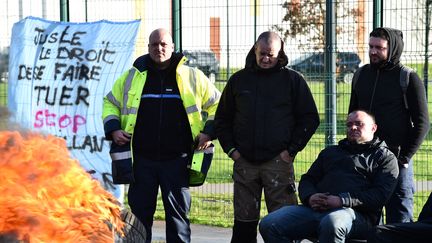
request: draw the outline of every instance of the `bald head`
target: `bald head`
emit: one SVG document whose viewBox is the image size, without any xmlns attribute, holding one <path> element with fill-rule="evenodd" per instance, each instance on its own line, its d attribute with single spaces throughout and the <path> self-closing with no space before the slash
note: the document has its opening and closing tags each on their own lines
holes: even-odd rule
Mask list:
<svg viewBox="0 0 432 243">
<path fill-rule="evenodd" d="M 279 45 L 281 45 L 281 40 L 280 36 L 276 33 L 271 31 L 267 31 L 260 34 L 255 45 L 256 48 L 259 43 L 270 45 L 274 42 L 279 42 Z"/>
<path fill-rule="evenodd" d="M 268 69 L 272 68 L 276 66 L 278 62 L 279 53 L 282 47 L 282 41 L 278 34 L 274 32 L 268 31 L 262 33 L 258 38 L 257 42 L 255 44 L 255 50 L 256 62 L 259 67 L 263 69 Z"/>
<path fill-rule="evenodd" d="M 171 41 L 172 44 L 172 39 L 171 35 L 169 31 L 163 28 L 159 28 L 154 30 L 153 30 L 150 35 L 149 37 L 150 43 L 152 39 L 157 38 L 161 36 L 164 36 Z"/>
<path fill-rule="evenodd" d="M 164 69 L 168 67 L 170 63 L 170 59 L 174 50 L 174 46 L 171 35 L 166 29 L 160 28 L 153 31 L 152 32 L 149 37 L 148 51 L 151 58 L 156 64 L 156 68 L 160 69 Z"/>
</svg>

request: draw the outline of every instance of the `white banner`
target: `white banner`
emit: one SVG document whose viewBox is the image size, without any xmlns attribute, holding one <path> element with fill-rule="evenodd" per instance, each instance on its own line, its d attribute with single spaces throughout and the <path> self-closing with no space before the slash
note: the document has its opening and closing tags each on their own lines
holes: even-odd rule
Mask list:
<svg viewBox="0 0 432 243">
<path fill-rule="evenodd" d="M 14 24 L 10 50 L 8 94 L 8 106 L 13 115 L 14 121 L 24 127 L 35 131 L 52 134 L 65 139 L 73 157 L 77 159 L 86 170 L 94 172 L 93 176 L 101 181 L 102 185 L 122 201 L 123 189 L 118 186 L 112 185 L 111 170 L 111 161 L 109 155 L 109 144 L 105 139 L 102 118 L 102 107 L 103 97 L 110 91 L 115 80 L 122 73 L 131 67 L 135 41 L 139 26 L 139 20 L 127 22 L 118 22 L 102 21 L 86 23 L 55 22 L 33 17 L 28 17 Z"/>
</svg>

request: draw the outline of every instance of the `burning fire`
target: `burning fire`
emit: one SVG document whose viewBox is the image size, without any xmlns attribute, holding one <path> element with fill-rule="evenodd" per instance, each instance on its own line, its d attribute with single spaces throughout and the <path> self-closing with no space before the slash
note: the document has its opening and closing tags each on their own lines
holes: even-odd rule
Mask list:
<svg viewBox="0 0 432 243">
<path fill-rule="evenodd" d="M 87 173 L 83 169 L 76 160 L 71 159 L 64 140 L 50 135 L 46 136 L 33 133 L 22 134 L 15 131 L 0 131 L 0 235 L 12 236 L 17 240 L 28 242 L 114 242 L 113 228 L 120 233 L 124 224 L 120 217 L 120 207 L 115 198 Z"/>
</svg>

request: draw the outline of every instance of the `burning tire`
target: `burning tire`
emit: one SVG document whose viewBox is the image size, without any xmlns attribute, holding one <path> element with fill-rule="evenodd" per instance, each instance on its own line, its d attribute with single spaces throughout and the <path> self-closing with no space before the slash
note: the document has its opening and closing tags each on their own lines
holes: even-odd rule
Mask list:
<svg viewBox="0 0 432 243">
<path fill-rule="evenodd" d="M 143 234 L 136 222 L 128 213 L 122 213 L 122 208 L 117 199 L 86 172 L 77 160 L 73 159 L 63 139 L 52 135 L 45 135 L 28 131 L 24 132 L 3 130 L 0 133 L 0 166 L 1 170 L 0 187 L 0 242 L 14 243 L 45 242 L 85 242 L 112 243 L 116 237 L 113 232 L 122 232 L 124 227 L 127 233 L 125 238 L 133 240 L 124 242 L 142 242 Z"/>
<path fill-rule="evenodd" d="M 122 238 L 120 235 L 116 235 L 116 239 L 115 242 L 118 243 L 136 243 L 145 242 L 146 240 L 146 231 L 144 227 L 144 226 L 133 213 L 125 209 L 123 209 L 121 213 L 121 218 L 124 222 L 125 224 L 123 229 L 124 233 L 124 235 Z"/>
<path fill-rule="evenodd" d="M 19 241 L 15 236 L 11 234 L 12 235 L 0 235 L 0 243 L 21 243 L 24 241 Z"/>
</svg>

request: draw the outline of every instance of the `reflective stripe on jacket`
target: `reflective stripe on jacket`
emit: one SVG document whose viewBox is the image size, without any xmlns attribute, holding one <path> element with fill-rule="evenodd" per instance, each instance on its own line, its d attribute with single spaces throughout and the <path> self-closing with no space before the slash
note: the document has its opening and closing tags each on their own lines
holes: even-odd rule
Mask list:
<svg viewBox="0 0 432 243">
<path fill-rule="evenodd" d="M 196 69 L 183 65 L 186 60 L 184 56 L 177 66 L 176 71 L 176 79 L 182 101 L 187 114 L 188 119 L 191 129 L 193 139 L 202 131 L 206 120 L 213 120 L 217 107 L 219 101 L 220 93 L 202 72 Z M 121 124 L 119 128 L 131 134 L 133 134 L 141 99 L 141 95 L 147 78 L 147 71 L 140 72 L 134 67 L 121 75 L 115 82 L 111 92 L 104 97 L 103 108 L 103 121 L 105 125 L 113 120 L 117 120 Z M 202 112 L 209 114 L 203 119 Z M 110 133 L 115 130 L 105 131 Z"/>
</svg>

